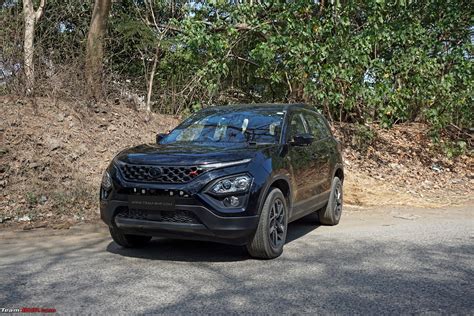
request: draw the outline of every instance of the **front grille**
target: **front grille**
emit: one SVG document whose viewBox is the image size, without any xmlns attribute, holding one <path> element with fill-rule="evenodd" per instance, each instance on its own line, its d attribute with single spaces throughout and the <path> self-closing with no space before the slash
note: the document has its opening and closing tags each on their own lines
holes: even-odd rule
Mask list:
<svg viewBox="0 0 474 316">
<path fill-rule="evenodd" d="M 172 183 L 185 183 L 190 181 L 206 171 L 198 166 L 165 166 L 143 165 L 136 165 L 121 163 L 119 163 L 119 168 L 123 176 L 127 181 L 138 182 Z"/>
<path fill-rule="evenodd" d="M 174 211 L 153 211 L 145 210 L 131 209 L 124 207 L 118 212 L 117 217 L 133 219 L 142 220 L 147 220 L 159 222 L 178 223 L 200 224 L 201 223 L 194 213 L 187 211 L 178 210 Z"/>
</svg>

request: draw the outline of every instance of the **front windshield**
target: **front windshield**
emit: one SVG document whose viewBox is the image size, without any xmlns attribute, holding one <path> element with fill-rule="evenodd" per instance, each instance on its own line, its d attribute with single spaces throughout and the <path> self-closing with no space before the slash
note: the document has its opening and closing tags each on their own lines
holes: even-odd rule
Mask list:
<svg viewBox="0 0 474 316">
<path fill-rule="evenodd" d="M 159 143 L 164 144 L 179 142 L 226 143 L 277 143 L 280 138 L 281 127 L 283 120 L 284 112 L 266 109 L 253 109 L 245 110 L 228 109 L 224 110 L 208 111 L 198 113 L 185 120 Z"/>
</svg>

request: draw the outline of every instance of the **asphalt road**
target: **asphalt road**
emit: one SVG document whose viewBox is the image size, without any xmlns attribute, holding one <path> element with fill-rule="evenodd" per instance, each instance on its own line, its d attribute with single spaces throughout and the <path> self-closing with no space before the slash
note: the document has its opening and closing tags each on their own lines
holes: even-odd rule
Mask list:
<svg viewBox="0 0 474 316">
<path fill-rule="evenodd" d="M 210 243 L 156 239 L 146 248 L 138 250 L 123 250 L 110 240 L 104 225 L 80 226 L 67 231 L 0 232 L 0 308 L 33 307 L 56 308 L 59 313 L 182 313 L 265 313 L 374 314 L 441 313 L 474 314 L 474 206 L 437 210 L 403 209 L 368 210 L 364 209 L 347 210 L 337 227 L 317 227 L 310 216 L 290 225 L 289 240 L 281 257 L 270 261 L 261 261 L 250 259 L 243 248 Z"/>
</svg>

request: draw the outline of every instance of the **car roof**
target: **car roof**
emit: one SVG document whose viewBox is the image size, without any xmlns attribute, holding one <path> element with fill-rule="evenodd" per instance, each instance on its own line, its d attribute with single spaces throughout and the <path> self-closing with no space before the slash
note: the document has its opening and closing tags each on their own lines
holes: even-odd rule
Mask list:
<svg viewBox="0 0 474 316">
<path fill-rule="evenodd" d="M 210 110 L 219 111 L 220 109 L 224 110 L 241 110 L 245 109 L 250 110 L 257 110 L 261 109 L 270 110 L 282 110 L 301 109 L 305 109 L 314 110 L 307 105 L 302 103 L 289 103 L 291 104 L 285 103 L 257 103 L 253 104 L 235 104 L 215 106 L 207 108 L 205 110 Z"/>
</svg>

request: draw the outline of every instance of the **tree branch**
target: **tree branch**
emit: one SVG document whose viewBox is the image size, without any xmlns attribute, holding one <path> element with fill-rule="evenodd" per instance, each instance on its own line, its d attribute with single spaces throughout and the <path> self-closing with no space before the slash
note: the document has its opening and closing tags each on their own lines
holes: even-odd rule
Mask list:
<svg viewBox="0 0 474 316">
<path fill-rule="evenodd" d="M 147 22 L 146 25 L 149 26 L 154 27 L 157 29 L 161 28 L 166 29 L 173 32 L 182 33 L 184 34 L 184 31 L 181 29 L 173 26 L 169 24 L 164 24 L 158 23 L 156 24 L 151 22 Z"/>
<path fill-rule="evenodd" d="M 251 60 L 232 54 L 229 54 L 229 57 L 232 57 L 236 59 L 253 65 L 259 67 L 259 64 L 258 64 Z"/>
<path fill-rule="evenodd" d="M 38 8 L 35 13 L 35 17 L 37 21 L 40 19 L 43 13 L 45 4 L 45 0 L 41 0 L 40 3 L 40 4 Z"/>
</svg>

